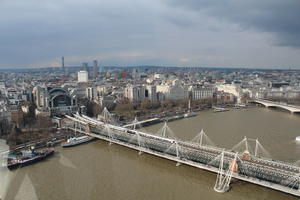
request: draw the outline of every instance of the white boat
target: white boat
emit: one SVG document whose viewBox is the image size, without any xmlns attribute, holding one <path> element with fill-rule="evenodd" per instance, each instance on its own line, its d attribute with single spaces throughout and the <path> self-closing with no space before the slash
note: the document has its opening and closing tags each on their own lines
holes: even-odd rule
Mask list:
<svg viewBox="0 0 300 200">
<path fill-rule="evenodd" d="M 62 143 L 62 147 L 70 147 L 78 145 L 84 143 L 94 140 L 95 138 L 87 136 L 83 136 L 79 137 L 75 137 L 69 138 L 66 142 Z"/>
<path fill-rule="evenodd" d="M 237 109 L 246 108 L 246 105 L 244 104 L 235 104 L 235 108 Z"/>
<path fill-rule="evenodd" d="M 297 136 L 295 139 L 295 140 L 300 142 L 300 136 Z"/>
<path fill-rule="evenodd" d="M 190 101 L 189 99 L 188 112 L 183 115 L 184 118 L 192 117 L 197 116 L 197 113 L 191 111 L 191 108 Z"/>
<path fill-rule="evenodd" d="M 214 111 L 213 109 L 213 112 L 224 112 L 229 111 L 229 109 L 220 107 L 213 107 Z"/>
<path fill-rule="evenodd" d="M 184 118 L 193 117 L 193 116 L 197 116 L 197 113 L 193 112 L 189 112 L 184 114 Z"/>
</svg>

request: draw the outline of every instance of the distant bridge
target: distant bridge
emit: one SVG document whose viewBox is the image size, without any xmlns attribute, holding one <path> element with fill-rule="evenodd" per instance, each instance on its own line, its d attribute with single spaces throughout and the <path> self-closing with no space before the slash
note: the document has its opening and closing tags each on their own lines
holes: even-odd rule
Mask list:
<svg viewBox="0 0 300 200">
<path fill-rule="evenodd" d="M 149 119 L 142 121 L 137 121 L 135 118 L 135 121 L 133 123 L 127 124 L 123 126 L 125 128 L 134 127 L 138 126 L 137 127 L 141 125 L 155 123 L 153 122 L 160 121 L 161 123 L 161 119 L 159 118 L 151 118 L 153 119 Z"/>
<path fill-rule="evenodd" d="M 264 105 L 266 107 L 274 107 L 281 108 L 287 110 L 292 113 L 300 113 L 300 106 L 296 106 L 285 103 L 269 101 L 268 100 L 256 99 L 257 100 L 252 100 L 253 103 L 256 103 Z"/>
</svg>

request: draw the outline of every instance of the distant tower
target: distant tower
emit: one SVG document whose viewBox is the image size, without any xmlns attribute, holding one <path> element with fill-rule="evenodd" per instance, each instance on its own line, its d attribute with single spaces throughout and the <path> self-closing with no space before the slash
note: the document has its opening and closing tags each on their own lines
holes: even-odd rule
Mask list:
<svg viewBox="0 0 300 200">
<path fill-rule="evenodd" d="M 94 72 L 93 77 L 96 79 L 97 78 L 99 74 L 98 62 L 99 61 L 95 60 L 93 62 L 93 70 Z"/>
<path fill-rule="evenodd" d="M 83 70 L 88 72 L 88 63 L 82 63 Z"/>
<path fill-rule="evenodd" d="M 133 79 L 137 79 L 139 75 L 138 70 L 137 69 L 133 69 L 132 74 Z"/>
<path fill-rule="evenodd" d="M 101 64 L 99 68 L 100 68 L 100 74 L 103 74 L 104 72 L 104 68 Z"/>
<path fill-rule="evenodd" d="M 62 70 L 65 75 L 65 68 L 64 61 L 64 57 L 62 57 Z"/>
</svg>

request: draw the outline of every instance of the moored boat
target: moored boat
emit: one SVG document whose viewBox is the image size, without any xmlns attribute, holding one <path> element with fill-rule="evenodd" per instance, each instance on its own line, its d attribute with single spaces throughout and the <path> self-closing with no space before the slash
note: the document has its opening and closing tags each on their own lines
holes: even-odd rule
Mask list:
<svg viewBox="0 0 300 200">
<path fill-rule="evenodd" d="M 4 167 L 5 167 L 11 170 L 14 169 L 32 164 L 45 159 L 49 156 L 53 155 L 54 154 L 54 150 L 49 148 L 46 149 L 38 150 L 31 149 L 33 150 L 27 151 L 22 151 L 22 155 L 17 157 L 13 159 L 8 159 L 7 164 L 6 166 L 1 166 Z"/>
<path fill-rule="evenodd" d="M 184 114 L 184 118 L 187 118 L 197 116 L 197 113 L 193 112 L 189 112 Z"/>
<path fill-rule="evenodd" d="M 82 136 L 80 137 L 75 137 L 69 138 L 66 142 L 62 143 L 62 147 L 70 147 L 78 145 L 84 143 L 94 140 L 95 140 L 95 138 L 87 136 Z"/>
<path fill-rule="evenodd" d="M 238 109 L 242 109 L 247 107 L 246 104 L 235 104 L 235 108 Z"/>
<path fill-rule="evenodd" d="M 214 107 L 213 113 L 214 111 L 215 113 L 218 112 L 224 112 L 229 111 L 229 109 L 220 107 Z"/>
</svg>

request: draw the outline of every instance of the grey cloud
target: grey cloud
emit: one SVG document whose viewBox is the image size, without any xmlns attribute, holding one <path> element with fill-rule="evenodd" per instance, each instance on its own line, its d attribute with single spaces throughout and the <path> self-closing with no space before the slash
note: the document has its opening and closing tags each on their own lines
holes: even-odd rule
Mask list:
<svg viewBox="0 0 300 200">
<path fill-rule="evenodd" d="M 152 46 L 149 42 L 155 35 L 153 32 L 153 23 L 149 12 L 145 11 L 143 4 L 136 3 L 134 8 L 128 4 L 124 4 L 121 0 L 103 1 L 89 1 L 87 4 L 82 1 L 70 1 L 66 0 L 60 1 L 48 1 L 30 0 L 26 1 L 10 0 L 0 2 L 0 23 L 1 27 L 0 36 L 0 52 L 2 65 L 16 62 L 11 59 L 19 59 L 27 62 L 36 60 L 53 59 L 62 55 L 68 56 L 77 55 L 81 56 L 94 54 L 103 52 L 118 51 L 122 49 L 127 50 L 141 46 Z M 19 14 L 12 13 L 14 11 Z"/>
<path fill-rule="evenodd" d="M 258 0 L 248 1 L 233 1 L 199 0 L 195 1 L 187 0 L 183 1 L 175 0 L 85 0 L 0 0 L 0 67 L 14 66 L 47 66 L 59 61 L 61 56 L 65 56 L 67 65 L 78 65 L 82 62 L 98 59 L 105 65 L 157 65 L 234 66 L 240 65 L 259 66 L 275 66 L 296 65 L 300 62 L 297 49 L 282 47 L 287 45 L 297 47 L 299 43 L 297 21 L 287 20 L 299 16 L 290 7 L 296 8 L 298 4 L 291 5 L 290 0 L 286 4 L 282 4 L 277 0 L 273 0 L 274 4 L 269 0 L 265 0 L 257 4 Z M 278 39 L 273 41 L 279 46 L 274 46 L 269 42 L 270 36 L 265 31 L 274 33 Z M 239 24 L 237 29 L 235 24 Z"/>
<path fill-rule="evenodd" d="M 239 24 L 244 29 L 252 29 L 272 33 L 276 38 L 274 44 L 282 46 L 289 46 L 297 48 L 300 48 L 300 25 L 299 21 L 300 17 L 300 0 L 249 0 L 226 0 L 222 1 L 218 0 L 166 0 L 167 4 L 178 8 L 181 7 L 192 11 L 205 13 L 209 16 L 215 17 L 222 21 L 227 21 Z"/>
</svg>

